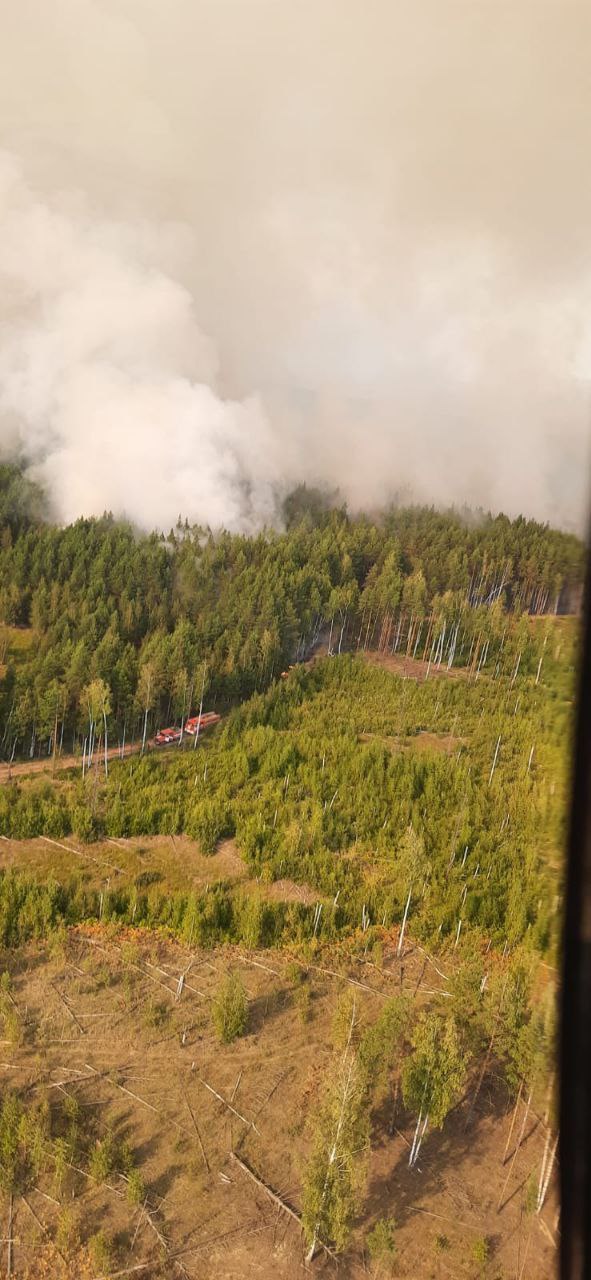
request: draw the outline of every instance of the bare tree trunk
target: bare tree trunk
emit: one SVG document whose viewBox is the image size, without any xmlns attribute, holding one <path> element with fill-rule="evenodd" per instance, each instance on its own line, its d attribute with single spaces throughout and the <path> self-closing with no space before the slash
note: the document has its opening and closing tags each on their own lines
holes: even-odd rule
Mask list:
<svg viewBox="0 0 591 1280">
<path fill-rule="evenodd" d="M 147 704 L 144 711 L 144 718 L 143 729 L 142 742 L 141 753 L 143 754 L 145 750 L 147 731 L 147 727 L 148 713 L 149 709 Z"/>
<path fill-rule="evenodd" d="M 501 740 L 500 734 L 497 742 L 492 765 L 489 777 L 488 784 L 490 787 L 495 770 L 498 758 L 500 748 Z"/>
<path fill-rule="evenodd" d="M 197 747 L 201 724 L 201 719 L 203 708 L 204 691 L 206 674 L 206 664 L 204 663 L 199 709 L 198 718 L 194 740 L 194 751 Z"/>
<path fill-rule="evenodd" d="M 56 704 L 56 709 L 54 726 L 53 741 L 52 766 L 52 774 L 55 775 L 56 765 L 57 737 L 58 719 L 57 708 Z"/>
<path fill-rule="evenodd" d="M 412 887 L 409 890 L 403 918 L 399 940 L 397 950 L 397 954 L 400 955 L 402 951 L 405 929 L 409 910 L 411 901 Z"/>
<path fill-rule="evenodd" d="M 361 621 L 360 628 L 357 641 L 356 650 L 359 651 L 363 629 L 365 622 L 365 610 L 362 615 Z"/>
<path fill-rule="evenodd" d="M 328 656 L 332 656 L 332 638 L 334 621 L 334 617 L 331 617 L 329 638 L 328 643 Z"/>
<path fill-rule="evenodd" d="M 104 707 L 103 708 L 104 736 L 104 754 L 105 776 L 108 777 L 108 734 L 106 714 Z"/>
<path fill-rule="evenodd" d="M 13 1225 L 13 1194 L 11 1191 L 9 1205 L 8 1228 L 7 1253 L 7 1276 L 12 1277 L 13 1249 L 12 1227 Z"/>
<path fill-rule="evenodd" d="M 417 1162 L 421 1145 L 426 1132 L 429 1119 L 429 1113 L 426 1113 L 423 1121 L 422 1128 L 420 1129 L 414 1150 L 412 1163 L 413 1167 Z"/>
<path fill-rule="evenodd" d="M 515 668 L 511 682 L 510 688 L 512 688 L 515 682 L 519 669 L 521 661 L 522 654 L 521 650 L 518 655 Z"/>
<path fill-rule="evenodd" d="M 558 1142 L 558 1135 L 557 1133 L 551 1152 L 550 1157 L 547 1163 L 545 1177 L 541 1176 L 538 1194 L 537 1206 L 536 1213 L 540 1213 L 544 1205 L 555 1160 Z"/>
<path fill-rule="evenodd" d="M 433 620 L 431 617 L 429 620 L 427 636 L 426 640 L 425 647 L 423 654 L 423 660 L 425 662 L 430 640 L 433 624 Z"/>
</svg>

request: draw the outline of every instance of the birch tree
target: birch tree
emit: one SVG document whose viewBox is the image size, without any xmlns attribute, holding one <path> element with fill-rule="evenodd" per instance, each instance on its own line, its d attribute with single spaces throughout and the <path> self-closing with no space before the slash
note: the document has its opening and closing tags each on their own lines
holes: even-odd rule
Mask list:
<svg viewBox="0 0 591 1280">
<path fill-rule="evenodd" d="M 143 711 L 142 754 L 145 750 L 147 731 L 148 716 L 155 704 L 158 691 L 158 681 L 156 665 L 150 661 L 146 661 L 140 668 L 136 698 L 138 706 Z"/>
<path fill-rule="evenodd" d="M 92 762 L 97 735 L 97 725 L 102 727 L 98 730 L 104 734 L 105 765 L 105 772 L 108 772 L 107 758 L 108 740 L 108 734 L 107 719 L 111 711 L 110 691 L 106 683 L 98 677 L 84 687 L 80 696 L 80 706 L 85 711 L 88 722 L 88 735 L 87 762 L 89 768 Z"/>
<path fill-rule="evenodd" d="M 402 953 L 405 930 L 413 893 L 418 885 L 425 882 L 428 870 L 428 862 L 425 855 L 424 844 L 422 837 L 418 835 L 410 823 L 405 833 L 396 854 L 396 864 L 397 878 L 404 889 L 406 896 L 405 905 L 397 951 L 398 955 Z"/>
<path fill-rule="evenodd" d="M 309 1245 L 307 1260 L 313 1258 L 319 1240 L 332 1243 L 338 1251 L 346 1245 L 365 1175 L 365 1159 L 369 1142 L 369 1119 L 364 1079 L 354 1052 L 349 1047 L 339 1060 L 316 1117 L 311 1153 L 304 1175 L 302 1220 Z"/>
<path fill-rule="evenodd" d="M 436 1128 L 441 1128 L 451 1108 L 459 1099 L 465 1082 L 467 1069 L 467 1056 L 454 1018 L 436 1013 L 425 1013 L 418 1020 L 412 1038 L 413 1050 L 405 1062 L 402 1073 L 402 1088 L 405 1105 L 417 1114 L 415 1133 L 409 1156 L 409 1165 L 415 1165 L 429 1123 Z"/>
</svg>

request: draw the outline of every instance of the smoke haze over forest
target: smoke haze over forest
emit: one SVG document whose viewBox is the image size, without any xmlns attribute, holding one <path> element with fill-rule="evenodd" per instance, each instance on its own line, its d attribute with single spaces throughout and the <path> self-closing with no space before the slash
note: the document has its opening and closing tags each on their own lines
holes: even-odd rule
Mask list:
<svg viewBox="0 0 591 1280">
<path fill-rule="evenodd" d="M 246 531 L 274 520 L 280 495 L 302 479 L 338 487 L 352 506 L 374 506 L 405 487 L 418 500 L 480 504 L 583 528 L 587 503 L 591 361 L 591 80 L 591 10 L 585 0 L 246 0 L 1 0 L 0 97 L 0 447 L 27 456 L 63 520 L 111 509 L 146 526 L 170 527 L 178 515 Z"/>
</svg>

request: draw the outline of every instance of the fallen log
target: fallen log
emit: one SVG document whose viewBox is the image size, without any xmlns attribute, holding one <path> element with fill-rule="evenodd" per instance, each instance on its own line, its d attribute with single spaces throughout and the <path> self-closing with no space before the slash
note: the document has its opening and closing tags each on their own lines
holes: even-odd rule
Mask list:
<svg viewBox="0 0 591 1280">
<path fill-rule="evenodd" d="M 302 1232 L 304 1228 L 301 1217 L 274 1190 L 257 1175 L 249 1165 L 234 1152 L 230 1152 L 231 1157 L 248 1177 L 266 1194 L 279 1209 L 283 1211 L 296 1222 Z M 333 1251 L 318 1238 L 316 1244 L 335 1262 L 339 1262 Z"/>
<path fill-rule="evenodd" d="M 197 1076 L 197 1080 L 228 1109 L 247 1126 L 253 1128 L 256 1133 L 260 1136 L 259 1131 L 253 1121 L 250 1121 L 240 1113 L 221 1095 L 201 1077 Z"/>
</svg>

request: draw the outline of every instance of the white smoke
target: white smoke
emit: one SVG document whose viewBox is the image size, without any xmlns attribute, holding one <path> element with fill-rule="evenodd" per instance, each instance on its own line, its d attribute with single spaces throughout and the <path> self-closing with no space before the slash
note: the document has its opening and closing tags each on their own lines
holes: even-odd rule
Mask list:
<svg viewBox="0 0 591 1280">
<path fill-rule="evenodd" d="M 169 529 L 180 515 L 239 531 L 274 519 L 274 488 L 279 476 L 274 437 L 257 398 L 228 402 L 215 393 L 216 363 L 214 350 L 197 325 L 192 298 L 186 289 L 146 261 L 159 247 L 145 243 L 134 254 L 127 229 L 86 220 L 80 213 L 76 222 L 35 199 L 10 157 L 0 156 L 0 279 L 10 315 L 2 325 L 0 352 L 0 415 L 33 465 L 34 475 L 48 487 L 60 517 L 65 520 L 111 508 L 139 523 Z"/>
<path fill-rule="evenodd" d="M 111 509 L 146 526 L 168 527 L 179 516 L 248 531 L 276 519 L 278 496 L 301 479 L 337 487 L 354 506 L 374 506 L 405 486 L 420 500 L 488 505 L 582 528 L 588 502 L 591 317 L 591 83 L 588 73 L 591 9 L 583 0 L 522 0 L 516 5 L 435 0 L 396 5 L 389 0 L 171 0 L 20 0 L 4 7 L 0 69 L 0 447 L 23 450 L 50 491 L 60 519 Z"/>
</svg>

